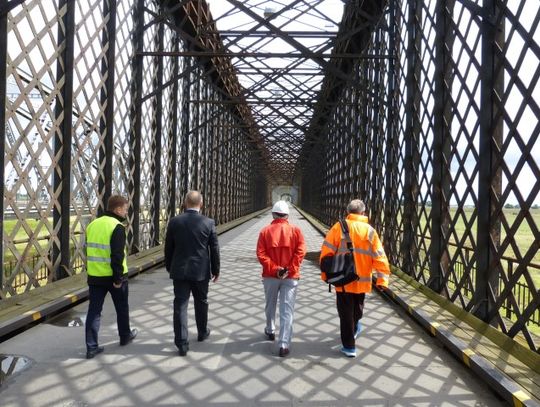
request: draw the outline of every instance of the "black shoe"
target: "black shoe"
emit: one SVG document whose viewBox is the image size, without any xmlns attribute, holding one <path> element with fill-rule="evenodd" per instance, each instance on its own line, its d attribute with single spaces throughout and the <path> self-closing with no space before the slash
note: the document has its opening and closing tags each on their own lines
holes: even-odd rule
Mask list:
<svg viewBox="0 0 540 407">
<path fill-rule="evenodd" d="M 186 356 L 189 349 L 189 345 L 185 344 L 187 345 L 181 345 L 179 348 L 179 356 Z"/>
<path fill-rule="evenodd" d="M 91 359 L 95 357 L 96 355 L 101 353 L 104 351 L 104 347 L 100 347 L 98 346 L 97 348 L 89 350 L 87 350 L 86 357 L 86 359 Z"/>
<path fill-rule="evenodd" d="M 126 338 L 121 338 L 120 341 L 120 346 L 124 346 L 129 344 L 130 343 L 134 340 L 138 333 L 138 330 L 136 329 L 132 329 L 131 332 L 130 336 Z"/>
<path fill-rule="evenodd" d="M 268 333 L 265 328 L 264 333 L 269 341 L 274 341 L 275 339 L 275 334 L 273 333 Z"/>
<path fill-rule="evenodd" d="M 285 357 L 289 355 L 289 353 L 290 353 L 288 348 L 286 348 L 280 347 L 279 352 L 279 356 L 281 357 Z"/>
<path fill-rule="evenodd" d="M 198 335 L 198 339 L 196 339 L 200 342 L 201 342 L 208 338 L 210 334 L 210 329 L 207 329 L 205 333 L 201 335 Z"/>
</svg>

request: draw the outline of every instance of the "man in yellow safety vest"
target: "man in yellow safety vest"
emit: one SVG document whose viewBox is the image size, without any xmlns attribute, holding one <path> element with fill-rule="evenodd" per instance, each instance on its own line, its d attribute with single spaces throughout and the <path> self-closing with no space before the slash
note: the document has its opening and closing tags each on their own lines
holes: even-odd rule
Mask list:
<svg viewBox="0 0 540 407">
<path fill-rule="evenodd" d="M 106 212 L 88 225 L 86 231 L 86 242 L 87 268 L 89 291 L 89 304 L 86 322 L 86 358 L 91 359 L 105 349 L 98 345 L 98 333 L 100 325 L 101 313 L 106 294 L 110 292 L 117 315 L 117 323 L 121 346 L 129 344 L 136 336 L 139 331 L 130 328 L 128 297 L 128 271 L 126 257 L 126 232 L 123 223 L 126 217 L 128 208 L 128 201 L 125 197 L 118 195 L 113 195 L 108 200 Z"/>
</svg>

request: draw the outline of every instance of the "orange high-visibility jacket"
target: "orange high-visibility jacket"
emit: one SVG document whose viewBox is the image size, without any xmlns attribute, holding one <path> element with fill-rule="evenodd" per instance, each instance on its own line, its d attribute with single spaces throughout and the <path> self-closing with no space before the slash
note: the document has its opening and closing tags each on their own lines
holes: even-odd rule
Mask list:
<svg viewBox="0 0 540 407">
<path fill-rule="evenodd" d="M 376 272 L 376 285 L 387 287 L 388 285 L 390 270 L 389 263 L 378 235 L 374 228 L 368 224 L 368 219 L 366 216 L 357 214 L 349 214 L 346 219 L 349 230 L 349 234 L 354 248 L 354 261 L 359 280 L 350 283 L 342 287 L 335 287 L 337 292 L 364 293 L 371 292 L 372 284 L 372 272 Z M 348 249 L 339 222 L 336 222 L 328 232 L 323 243 L 321 250 L 320 260 L 327 256 L 339 255 L 347 253 Z M 321 279 L 326 281 L 326 273 L 321 272 Z"/>
<path fill-rule="evenodd" d="M 297 279 L 300 277 L 300 265 L 306 253 L 306 247 L 303 235 L 299 227 L 289 224 L 286 219 L 274 219 L 271 224 L 266 226 L 260 232 L 257 244 L 257 256 L 259 261 L 263 267 L 262 277 L 277 277 L 277 270 L 283 267 L 287 267 L 289 271 L 288 278 Z"/>
</svg>

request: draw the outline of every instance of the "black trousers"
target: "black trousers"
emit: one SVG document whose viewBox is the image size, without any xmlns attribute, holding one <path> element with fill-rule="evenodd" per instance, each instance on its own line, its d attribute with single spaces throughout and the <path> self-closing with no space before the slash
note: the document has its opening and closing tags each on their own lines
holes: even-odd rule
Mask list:
<svg viewBox="0 0 540 407">
<path fill-rule="evenodd" d="M 125 280 L 120 288 L 114 288 L 112 284 L 108 285 L 89 285 L 89 304 L 85 326 L 86 342 L 87 350 L 92 350 L 98 347 L 98 334 L 100 326 L 101 314 L 106 294 L 110 292 L 116 312 L 118 332 L 121 340 L 129 337 L 131 333 L 129 318 L 128 291 L 128 282 Z"/>
<path fill-rule="evenodd" d="M 365 294 L 345 293 L 338 292 L 336 295 L 336 302 L 338 313 L 340 320 L 340 326 L 341 340 L 344 347 L 349 348 L 354 348 L 355 344 L 354 335 L 358 321 L 362 318 L 364 306 Z"/>
<path fill-rule="evenodd" d="M 198 335 L 202 335 L 207 331 L 208 308 L 208 300 L 207 300 L 209 284 L 209 279 L 201 281 L 173 280 L 174 288 L 173 320 L 175 339 L 175 344 L 179 349 L 184 345 L 188 344 L 188 329 L 187 312 L 190 293 L 193 293 L 195 314 Z"/>
</svg>

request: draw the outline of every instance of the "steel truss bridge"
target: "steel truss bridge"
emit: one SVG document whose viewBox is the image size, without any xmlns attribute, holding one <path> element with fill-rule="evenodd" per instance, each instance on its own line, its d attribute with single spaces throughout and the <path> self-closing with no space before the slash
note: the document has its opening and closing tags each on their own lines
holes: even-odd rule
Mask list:
<svg viewBox="0 0 540 407">
<path fill-rule="evenodd" d="M 205 212 L 220 225 L 270 205 L 275 187 L 297 188 L 297 205 L 327 225 L 334 223 L 352 197 L 365 199 L 373 226 L 380 232 L 392 265 L 537 353 L 539 349 L 540 299 L 540 168 L 540 10 L 534 0 L 296 0 L 284 2 L 221 0 L 7 0 L 0 5 L 0 85 L 1 185 L 0 212 L 4 214 L 0 251 L 4 266 L 0 278 L 0 299 L 14 296 L 43 284 L 82 272 L 84 261 L 83 231 L 89 219 L 104 210 L 103 204 L 113 192 L 129 196 L 128 243 L 131 254 L 161 245 L 167 220 L 181 210 L 182 198 L 188 189 L 200 189 L 205 196 Z"/>
</svg>

